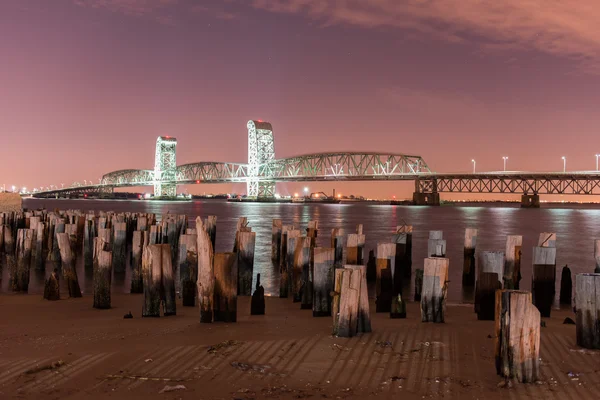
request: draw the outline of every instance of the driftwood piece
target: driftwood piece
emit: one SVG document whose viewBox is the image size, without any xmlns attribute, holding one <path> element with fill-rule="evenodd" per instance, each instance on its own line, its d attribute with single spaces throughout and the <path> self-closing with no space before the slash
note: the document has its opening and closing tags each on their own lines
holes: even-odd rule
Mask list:
<svg viewBox="0 0 600 400">
<path fill-rule="evenodd" d="M 539 372 L 540 328 L 540 312 L 531 304 L 531 293 L 512 290 L 498 290 L 496 294 L 495 341 L 495 357 L 497 374 L 508 379 L 514 379 L 522 383 L 531 383 L 537 381 Z"/>
</svg>

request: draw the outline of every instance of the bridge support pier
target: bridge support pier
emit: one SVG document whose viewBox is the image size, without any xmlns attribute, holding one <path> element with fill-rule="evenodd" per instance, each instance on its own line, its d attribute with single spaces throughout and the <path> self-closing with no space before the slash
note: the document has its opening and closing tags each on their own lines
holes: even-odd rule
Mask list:
<svg viewBox="0 0 600 400">
<path fill-rule="evenodd" d="M 438 192 L 431 193 L 427 193 L 415 192 L 413 194 L 413 205 L 423 205 L 440 206 L 440 197 Z"/>
<path fill-rule="evenodd" d="M 539 195 L 537 194 L 523 194 L 521 197 L 521 208 L 540 208 L 540 202 Z"/>
</svg>

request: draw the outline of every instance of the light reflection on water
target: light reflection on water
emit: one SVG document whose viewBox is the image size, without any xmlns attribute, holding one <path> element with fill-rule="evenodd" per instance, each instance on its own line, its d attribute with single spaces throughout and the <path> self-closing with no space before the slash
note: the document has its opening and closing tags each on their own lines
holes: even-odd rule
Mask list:
<svg viewBox="0 0 600 400">
<path fill-rule="evenodd" d="M 413 225 L 413 269 L 422 268 L 430 230 L 442 230 L 447 243 L 447 256 L 450 260 L 449 302 L 459 302 L 471 299 L 471 295 L 461 289 L 464 234 L 467 227 L 478 229 L 477 250 L 504 250 L 506 237 L 509 233 L 523 235 L 522 275 L 521 288 L 527 290 L 531 289 L 531 254 L 541 232 L 557 232 L 557 299 L 559 291 L 561 268 L 567 263 L 574 273 L 594 271 L 594 238 L 600 238 L 600 210 L 585 207 L 550 209 L 521 209 L 514 206 L 498 207 L 447 206 L 433 207 L 394 206 L 362 203 L 342 204 L 313 204 L 231 203 L 214 200 L 186 202 L 25 199 L 24 206 L 30 208 L 100 210 L 120 212 L 142 212 L 182 214 L 187 215 L 192 225 L 197 216 L 217 215 L 217 252 L 232 251 L 236 224 L 239 216 L 247 216 L 253 231 L 257 232 L 255 259 L 255 273 L 261 273 L 261 281 L 267 295 L 279 295 L 278 268 L 272 265 L 270 258 L 272 219 L 279 218 L 286 224 L 293 224 L 304 232 L 309 220 L 317 220 L 319 224 L 318 246 L 329 247 L 331 228 L 342 227 L 349 233 L 354 232 L 357 224 L 362 224 L 366 238 L 365 256 L 379 242 L 389 242 L 396 226 L 405 223 Z M 42 294 L 43 289 L 43 274 L 32 273 L 30 292 Z M 113 290 L 129 292 L 129 273 L 122 277 L 115 277 Z M 80 278 L 82 286 L 87 293 L 91 293 L 91 276 L 86 276 L 80 263 Z M 7 291 L 6 267 L 1 289 Z"/>
</svg>

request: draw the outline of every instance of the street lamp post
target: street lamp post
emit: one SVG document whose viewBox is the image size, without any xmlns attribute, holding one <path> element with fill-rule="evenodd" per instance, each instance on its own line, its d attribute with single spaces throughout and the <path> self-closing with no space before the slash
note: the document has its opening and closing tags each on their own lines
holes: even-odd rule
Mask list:
<svg viewBox="0 0 600 400">
<path fill-rule="evenodd" d="M 473 158 L 471 161 L 473 164 L 473 173 L 477 172 L 476 171 L 476 162 Z"/>
<path fill-rule="evenodd" d="M 506 156 L 501 157 L 503 158 L 504 168 L 504 173 L 506 170 L 506 164 L 508 157 Z"/>
<path fill-rule="evenodd" d="M 596 171 L 599 171 L 599 165 L 598 160 L 600 156 L 600 154 L 597 154 L 595 155 L 596 159 Z"/>
<path fill-rule="evenodd" d="M 566 157 L 564 156 L 562 156 L 563 164 L 563 172 L 566 172 Z"/>
</svg>

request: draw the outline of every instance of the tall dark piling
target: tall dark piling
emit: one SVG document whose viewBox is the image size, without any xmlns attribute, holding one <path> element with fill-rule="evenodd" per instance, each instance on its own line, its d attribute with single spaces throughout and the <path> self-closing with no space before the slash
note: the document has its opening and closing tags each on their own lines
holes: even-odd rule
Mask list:
<svg viewBox="0 0 600 400">
<path fill-rule="evenodd" d="M 113 256 L 111 252 L 105 250 L 106 244 L 102 238 L 94 238 L 93 278 L 93 307 L 99 309 L 107 309 L 111 308 L 111 289 L 112 267 L 112 262 Z"/>
<path fill-rule="evenodd" d="M 34 234 L 34 229 L 19 229 L 17 232 L 17 252 L 16 256 L 17 260 L 16 274 L 12 280 L 12 287 L 13 291 L 27 293 L 29 284 L 31 259 Z"/>
<path fill-rule="evenodd" d="M 471 228 L 467 228 L 465 232 L 464 245 L 464 259 L 462 281 L 463 286 L 473 286 L 475 283 L 475 255 L 476 245 L 478 230 Z"/>
<path fill-rule="evenodd" d="M 54 269 L 47 279 L 45 281 L 43 297 L 44 299 L 52 301 L 60 300 L 59 277 L 58 268 L 54 268 Z"/>
<path fill-rule="evenodd" d="M 292 286 L 292 280 L 295 257 L 296 247 L 297 242 L 300 235 L 300 230 L 288 230 L 286 233 L 286 245 L 285 266 L 285 270 L 282 269 L 280 287 L 280 298 L 287 298 L 291 292 L 293 297 Z"/>
<path fill-rule="evenodd" d="M 160 317 L 161 296 L 162 276 L 162 263 L 163 259 L 162 254 L 162 248 L 160 244 L 152 244 L 144 248 L 142 262 L 143 283 L 144 287 L 144 299 L 142 311 L 142 317 Z"/>
<path fill-rule="evenodd" d="M 205 221 L 205 229 L 206 231 L 209 235 L 211 241 L 212 247 L 214 250 L 216 247 L 216 236 L 217 220 L 217 216 L 211 215 L 213 216 L 208 216 Z"/>
<path fill-rule="evenodd" d="M 520 285 L 521 273 L 520 274 L 521 260 L 522 235 L 508 235 L 506 243 L 504 277 L 504 289 L 513 289 L 518 290 Z"/>
<path fill-rule="evenodd" d="M 83 249 L 84 261 L 84 267 L 86 271 L 93 271 L 94 262 L 94 258 L 93 254 L 94 250 L 94 238 L 97 236 L 95 222 L 92 214 L 91 218 L 86 219 L 84 227 Z"/>
<path fill-rule="evenodd" d="M 566 264 L 562 270 L 561 278 L 561 282 L 560 295 L 559 300 L 560 304 L 571 305 L 572 301 L 572 292 L 573 284 L 571 275 L 571 271 Z"/>
<path fill-rule="evenodd" d="M 494 320 L 495 306 L 495 292 L 502 288 L 502 278 L 504 275 L 504 252 L 485 251 L 480 253 L 479 259 L 475 292 L 475 310 L 479 320 Z"/>
<path fill-rule="evenodd" d="M 551 310 L 555 294 L 556 268 L 556 247 L 533 247 L 533 282 L 532 287 L 533 303 L 538 309 L 542 317 L 550 317 Z"/>
<path fill-rule="evenodd" d="M 190 235 L 181 235 L 179 239 L 179 254 L 178 258 L 180 283 L 182 298 L 182 305 L 185 306 L 194 307 L 197 292 L 198 270 L 198 259 L 197 244 L 198 238 L 196 234 Z"/>
<path fill-rule="evenodd" d="M 341 228 L 333 228 L 331 234 L 331 247 L 335 249 L 335 258 L 334 262 L 335 268 L 343 268 L 343 251 L 345 246 L 344 241 L 344 230 Z"/>
<path fill-rule="evenodd" d="M 238 295 L 245 296 L 251 296 L 252 292 L 252 282 L 254 263 L 254 257 L 256 233 L 254 232 L 250 232 L 238 231 L 236 235 L 237 249 L 237 255 L 238 259 L 237 263 L 238 273 Z"/>
<path fill-rule="evenodd" d="M 293 300 L 295 302 L 302 302 L 303 287 L 305 271 L 307 271 L 310 265 L 310 248 L 311 238 L 304 236 L 300 237 L 294 238 L 295 242 L 293 260 L 291 272 L 291 288 Z M 290 238 L 288 238 L 288 250 L 290 245 Z M 302 304 L 301 308 L 305 308 Z"/>
<path fill-rule="evenodd" d="M 162 262 L 161 266 L 162 270 L 162 286 L 164 298 L 164 316 L 169 316 L 176 315 L 176 298 L 175 281 L 174 270 L 172 265 L 171 244 L 162 244 Z"/>
<path fill-rule="evenodd" d="M 132 272 L 131 277 L 131 286 L 130 293 L 143 293 L 143 289 L 144 287 L 143 282 L 142 259 L 143 248 L 148 245 L 148 231 L 134 231 L 132 239 L 132 257 L 131 268 Z"/>
<path fill-rule="evenodd" d="M 213 307 L 215 279 L 213 264 L 214 254 L 210 235 L 201 225 L 201 220 L 198 216 L 196 220 L 197 232 L 198 275 L 197 286 L 198 300 L 200 308 L 200 323 L 211 323 L 213 320 Z"/>
<path fill-rule="evenodd" d="M 393 284 L 390 259 L 386 258 L 378 258 L 376 262 L 376 270 L 377 268 L 376 277 L 376 313 L 390 312 L 393 293 Z"/>
<path fill-rule="evenodd" d="M 272 224 L 272 235 L 271 254 L 271 258 L 273 262 L 278 263 L 280 262 L 280 257 L 282 234 L 282 219 L 273 219 Z"/>
<path fill-rule="evenodd" d="M 112 248 L 112 267 L 116 273 L 121 273 L 125 272 L 126 264 L 127 244 L 126 240 L 127 234 L 127 226 L 125 222 L 116 222 L 113 229 L 114 230 Z"/>
<path fill-rule="evenodd" d="M 237 253 L 215 253 L 214 258 L 214 273 L 215 277 L 214 296 L 214 322 L 237 322 L 237 279 L 238 275 L 237 268 Z"/>
<path fill-rule="evenodd" d="M 403 272 L 404 278 L 410 278 L 412 274 L 412 245 L 413 225 L 402 225 L 396 227 L 396 232 L 393 237 L 392 242 L 397 244 L 397 254 L 402 254 L 402 256 L 399 260 L 400 264 L 400 268 Z"/>
</svg>

